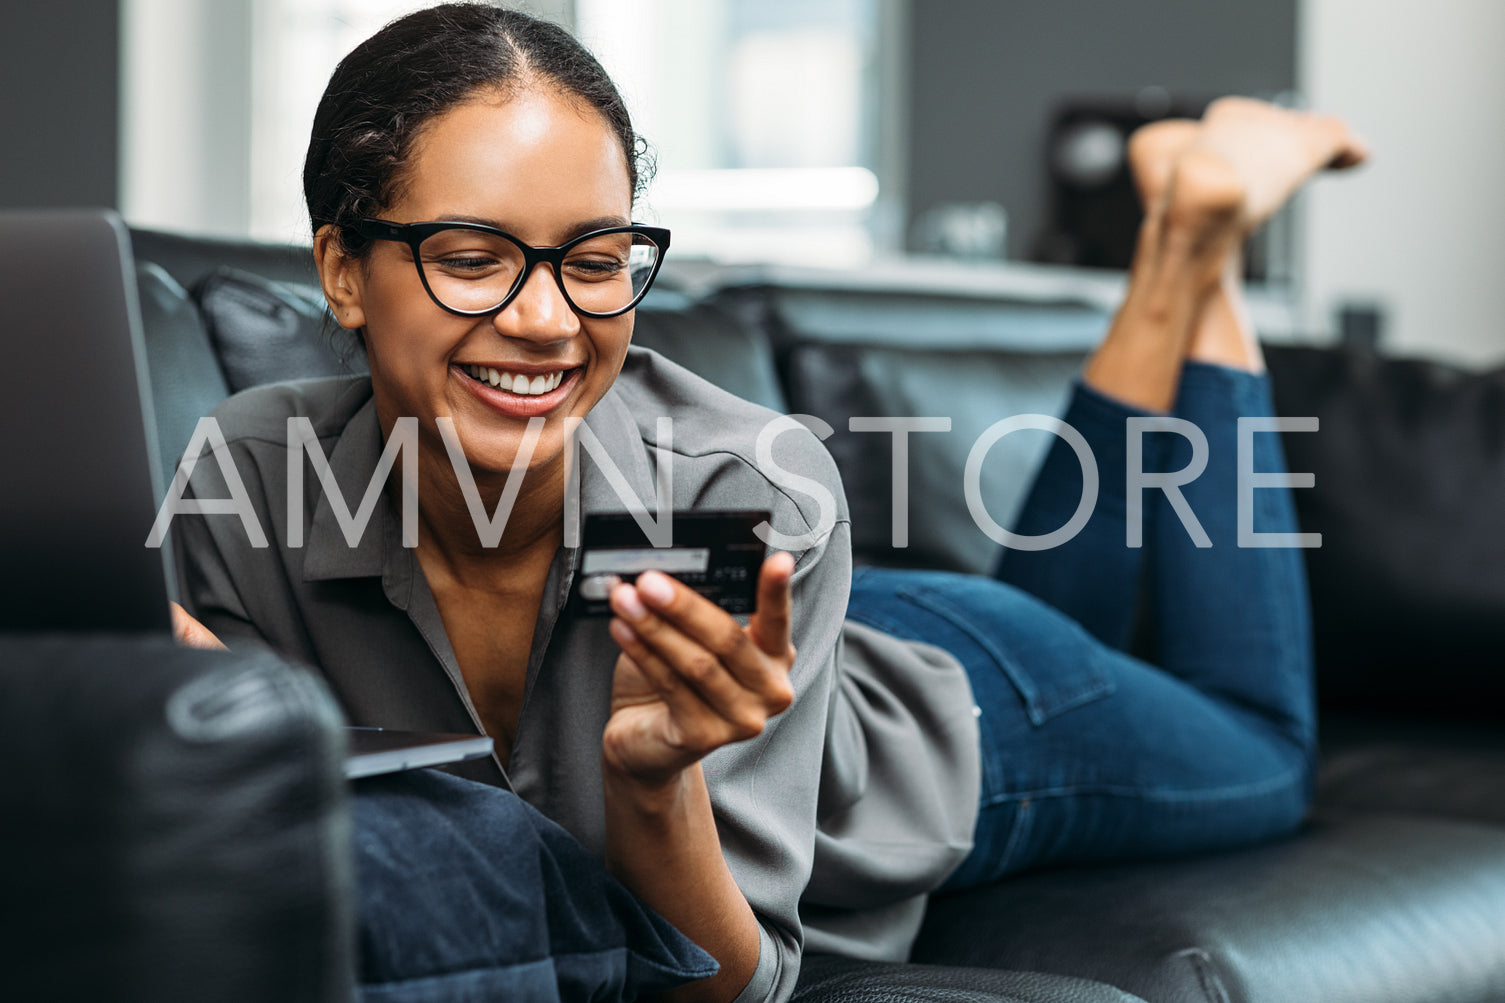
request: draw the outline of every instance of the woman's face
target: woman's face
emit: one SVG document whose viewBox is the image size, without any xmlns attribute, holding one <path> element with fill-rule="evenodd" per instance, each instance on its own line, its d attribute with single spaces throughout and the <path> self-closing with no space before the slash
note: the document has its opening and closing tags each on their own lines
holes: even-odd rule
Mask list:
<svg viewBox="0 0 1505 1003">
<path fill-rule="evenodd" d="M 549 265 L 537 265 L 512 303 L 492 317 L 466 318 L 443 311 L 424 290 L 407 245 L 378 240 L 364 263 L 346 262 L 336 279 L 351 287 L 350 313 L 336 313 L 345 327 L 363 326 L 375 398 L 384 431 L 399 417 L 416 416 L 429 455 L 445 456 L 435 418 L 451 416 L 467 459 L 476 470 L 506 473 L 511 468 L 530 417 L 544 417 L 547 423 L 528 466 L 550 470 L 563 459 L 566 417 L 584 417 L 609 389 L 621 369 L 632 331 L 632 313 L 603 320 L 577 315 L 562 296 Z M 583 232 L 630 222 L 631 191 L 624 151 L 606 122 L 593 110 L 546 88 L 526 87 L 505 95 L 488 91 L 432 120 L 421 132 L 403 178 L 399 198 L 381 215 L 399 223 L 446 220 L 479 222 L 500 228 L 534 246 L 556 246 Z M 514 393 L 475 378 L 476 366 L 527 377 L 545 393 Z"/>
</svg>

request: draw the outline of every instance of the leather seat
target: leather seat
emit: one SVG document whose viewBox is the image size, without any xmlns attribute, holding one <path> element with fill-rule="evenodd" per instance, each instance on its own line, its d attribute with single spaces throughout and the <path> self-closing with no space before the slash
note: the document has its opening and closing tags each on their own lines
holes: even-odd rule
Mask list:
<svg viewBox="0 0 1505 1003">
<path fill-rule="evenodd" d="M 1367 814 L 1319 816 L 1295 836 L 1270 845 L 1176 861 L 1065 869 L 1015 877 L 996 885 L 934 900 L 913 957 L 928 963 L 1066 972 L 1107 982 L 1159 1003 L 1489 1003 L 1505 997 L 1505 830 L 1416 816 Z"/>
</svg>

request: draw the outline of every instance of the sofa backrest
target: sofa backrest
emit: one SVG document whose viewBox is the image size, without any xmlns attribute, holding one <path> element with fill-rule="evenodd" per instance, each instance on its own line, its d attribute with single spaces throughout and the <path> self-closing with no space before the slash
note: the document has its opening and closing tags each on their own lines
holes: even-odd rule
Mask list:
<svg viewBox="0 0 1505 1003">
<path fill-rule="evenodd" d="M 1008 281 L 902 272 L 847 274 L 669 266 L 639 313 L 635 338 L 733 392 L 783 412 L 812 415 L 833 428 L 827 444 L 845 480 L 859 561 L 987 572 L 999 553 L 966 509 L 964 472 L 980 435 L 997 420 L 1028 412 L 1059 414 L 1082 358 L 1103 335 L 1120 282 L 1020 269 Z M 1321 686 L 1327 704 L 1405 709 L 1498 706 L 1505 693 L 1505 533 L 1496 514 L 1505 498 L 1505 373 L 1471 374 L 1443 366 L 1329 349 L 1287 348 L 1268 352 L 1279 414 L 1320 417 L 1321 433 L 1286 435 L 1291 470 L 1315 472 L 1318 487 L 1294 493 L 1303 530 L 1323 533 L 1322 549 L 1308 551 Z M 306 248 L 268 247 L 137 231 L 135 241 L 160 442 L 169 474 L 198 420 L 231 392 L 254 383 L 361 369 L 362 357 L 330 332 Z M 994 521 L 1007 527 L 1048 441 L 1047 433 L 1021 430 L 989 448 L 980 473 L 981 494 Z M 907 547 L 893 542 L 893 436 L 852 430 L 852 418 L 949 417 L 950 432 L 913 432 L 909 445 Z M 1417 667 L 1446 665 L 1417 687 Z"/>
<path fill-rule="evenodd" d="M 356 339 L 333 324 L 318 285 L 309 248 L 254 244 L 138 230 L 132 232 L 164 476 L 170 477 L 198 421 L 230 394 L 262 383 L 366 371 L 365 358 Z M 659 282 L 638 310 L 634 342 L 657 350 L 739 396 L 781 411 L 786 409 L 767 335 L 712 302 L 705 302 L 677 287 L 672 271 Z"/>
<path fill-rule="evenodd" d="M 1382 357 L 1369 350 L 1286 346 L 1266 350 L 1278 414 L 1318 417 L 1320 431 L 1283 437 L 1290 470 L 1314 474 L 1315 488 L 1294 491 L 1302 531 L 1322 534 L 1322 547 L 1306 551 L 1323 702 L 1353 708 L 1497 716 L 1505 702 L 1505 471 L 1505 370 L 1470 371 L 1425 360 Z"/>
<path fill-rule="evenodd" d="M 134 256 L 138 262 L 150 262 L 159 266 L 186 289 L 193 289 L 210 273 L 220 268 L 230 268 L 254 274 L 270 280 L 317 286 L 318 282 L 311 250 L 307 247 L 193 236 L 143 229 L 132 229 L 131 237 Z"/>
</svg>

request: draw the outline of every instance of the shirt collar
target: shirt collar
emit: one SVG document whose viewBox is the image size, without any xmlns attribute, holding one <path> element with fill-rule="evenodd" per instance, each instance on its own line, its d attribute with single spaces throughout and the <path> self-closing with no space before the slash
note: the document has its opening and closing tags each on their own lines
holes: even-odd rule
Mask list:
<svg viewBox="0 0 1505 1003">
<path fill-rule="evenodd" d="M 620 389 L 622 382 L 617 383 L 586 417 L 584 424 L 602 445 L 604 454 L 613 463 L 630 493 L 653 513 L 656 505 L 656 465 L 650 454 L 650 445 L 640 432 L 634 413 Z M 582 514 L 597 512 L 619 512 L 628 509 L 628 502 L 618 492 L 599 465 L 600 461 L 583 445 L 577 450 L 581 468 L 579 509 Z"/>
<path fill-rule="evenodd" d="M 395 523 L 395 516 L 384 490 L 373 512 L 371 520 L 353 546 L 349 545 L 335 515 L 329 496 L 317 477 L 313 477 L 311 486 L 318 498 L 306 537 L 304 581 L 314 581 L 382 575 L 383 570 L 384 540 Z M 367 400 L 345 425 L 328 456 L 329 467 L 351 511 L 355 510 L 365 493 L 381 456 L 383 445 L 375 404 L 373 398 Z"/>
<path fill-rule="evenodd" d="M 398 516 L 384 490 L 369 523 L 353 547 L 348 544 L 322 484 L 314 476 L 312 485 L 318 497 L 306 537 L 304 581 L 383 576 L 390 549 L 401 549 Z M 585 418 L 584 424 L 604 448 L 631 492 L 652 512 L 656 504 L 655 468 L 632 411 L 615 385 Z M 352 511 L 364 495 L 384 447 L 373 397 L 347 423 L 327 456 L 332 473 Z M 623 511 L 628 505 L 600 468 L 597 459 L 580 446 L 580 512 Z"/>
</svg>

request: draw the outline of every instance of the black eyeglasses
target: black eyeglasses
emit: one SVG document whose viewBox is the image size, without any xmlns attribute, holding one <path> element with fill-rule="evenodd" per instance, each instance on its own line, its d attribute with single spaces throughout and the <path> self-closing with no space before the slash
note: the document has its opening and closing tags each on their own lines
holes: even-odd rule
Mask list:
<svg viewBox="0 0 1505 1003">
<path fill-rule="evenodd" d="M 612 318 L 634 308 L 652 285 L 670 243 L 669 229 L 636 224 L 606 228 L 586 233 L 556 247 L 531 246 L 507 232 L 483 224 L 437 221 L 404 224 L 366 217 L 357 221 L 355 231 L 364 238 L 404 243 L 410 247 L 422 283 L 434 302 L 447 312 L 466 317 L 490 316 L 502 310 L 513 300 L 539 262 L 548 263 L 565 299 L 578 314 L 595 318 Z"/>
</svg>

